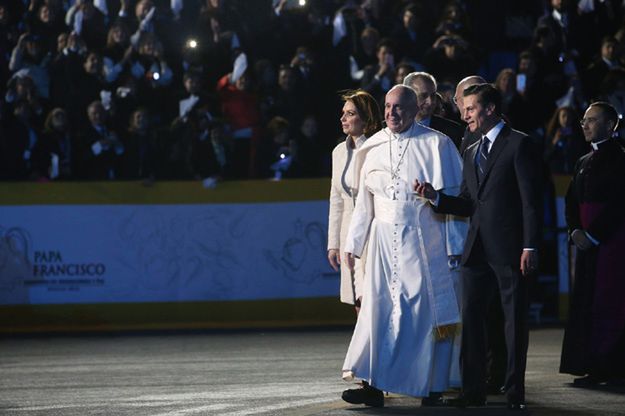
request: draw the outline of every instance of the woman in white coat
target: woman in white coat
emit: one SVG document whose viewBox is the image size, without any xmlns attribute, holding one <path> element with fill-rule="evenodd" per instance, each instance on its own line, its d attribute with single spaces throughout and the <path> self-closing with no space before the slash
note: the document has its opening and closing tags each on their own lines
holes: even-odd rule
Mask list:
<svg viewBox="0 0 625 416">
<path fill-rule="evenodd" d="M 360 301 L 362 294 L 362 284 L 364 277 L 364 258 L 357 260 L 354 271 L 350 271 L 342 253 L 356 199 L 357 175 L 353 168 L 353 163 L 355 154 L 368 138 L 382 128 L 382 119 L 379 107 L 373 96 L 362 90 L 346 92 L 342 97 L 344 104 L 340 120 L 343 133 L 347 135 L 346 139 L 335 147 L 332 153 L 332 174 L 330 198 L 328 237 L 328 260 L 333 269 L 341 272 L 340 297 L 341 302 L 355 306 L 357 312 L 359 311 Z M 343 262 L 344 266 L 340 267 Z"/>
</svg>

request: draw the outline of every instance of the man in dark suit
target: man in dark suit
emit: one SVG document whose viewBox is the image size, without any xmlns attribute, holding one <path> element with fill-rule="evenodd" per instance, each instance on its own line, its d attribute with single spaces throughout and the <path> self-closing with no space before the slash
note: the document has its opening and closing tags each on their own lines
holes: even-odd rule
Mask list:
<svg viewBox="0 0 625 416">
<path fill-rule="evenodd" d="M 421 196 L 431 200 L 433 208 L 436 212 L 470 217 L 471 221 L 462 259 L 463 269 L 463 326 L 462 355 L 463 393 L 448 403 L 457 406 L 483 406 L 486 402 L 486 356 L 485 327 L 489 306 L 498 288 L 504 316 L 506 346 L 508 354 L 505 388 L 509 409 L 514 410 L 526 410 L 524 382 L 528 341 L 527 315 L 528 311 L 528 287 L 527 276 L 533 273 L 538 265 L 537 249 L 540 237 L 540 212 L 541 178 L 537 154 L 528 135 L 508 127 L 501 117 L 501 95 L 491 84 L 477 84 L 466 89 L 463 94 L 464 118 L 470 131 L 480 133 L 481 140 L 468 147 L 464 155 L 463 182 L 458 198 L 434 190 L 431 184 L 415 182 L 415 191 Z"/>
<path fill-rule="evenodd" d="M 417 99 L 418 111 L 414 121 L 438 131 L 446 135 L 453 141 L 457 148 L 459 148 L 463 137 L 464 131 L 462 126 L 454 121 L 435 115 L 434 112 L 436 107 L 435 94 L 436 96 L 437 84 L 435 79 L 431 74 L 424 72 L 413 72 L 404 77 L 403 84 L 412 88 L 417 93 Z"/>
</svg>

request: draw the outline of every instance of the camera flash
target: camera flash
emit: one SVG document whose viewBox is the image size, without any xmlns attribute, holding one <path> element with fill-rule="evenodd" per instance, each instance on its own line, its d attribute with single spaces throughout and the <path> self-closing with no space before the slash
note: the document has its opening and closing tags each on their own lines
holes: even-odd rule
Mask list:
<svg viewBox="0 0 625 416">
<path fill-rule="evenodd" d="M 283 153 L 280 154 L 280 159 L 283 159 L 287 156 Z"/>
<path fill-rule="evenodd" d="M 194 39 L 190 39 L 187 43 L 188 47 L 193 49 L 197 47 L 197 41 Z"/>
<path fill-rule="evenodd" d="M 154 72 L 152 75 L 152 76 L 154 80 L 158 80 L 160 78 L 160 74 L 158 72 Z"/>
<path fill-rule="evenodd" d="M 305 6 L 306 4 L 306 0 L 299 0 L 299 5 L 301 6 Z"/>
</svg>

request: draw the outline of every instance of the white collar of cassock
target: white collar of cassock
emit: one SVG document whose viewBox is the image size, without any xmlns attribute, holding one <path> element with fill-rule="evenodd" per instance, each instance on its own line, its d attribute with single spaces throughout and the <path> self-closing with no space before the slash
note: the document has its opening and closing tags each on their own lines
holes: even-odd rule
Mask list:
<svg viewBox="0 0 625 416">
<path fill-rule="evenodd" d="M 611 139 L 606 139 L 598 141 L 594 142 L 591 142 L 591 146 L 594 151 L 598 150 L 602 144 L 606 142 Z"/>
<path fill-rule="evenodd" d="M 412 131 L 415 125 L 415 124 L 414 120 L 409 127 L 407 129 L 400 133 L 394 133 L 389 130 L 391 129 L 387 129 L 391 135 L 392 139 L 404 140 L 410 138 L 412 135 Z"/>
</svg>

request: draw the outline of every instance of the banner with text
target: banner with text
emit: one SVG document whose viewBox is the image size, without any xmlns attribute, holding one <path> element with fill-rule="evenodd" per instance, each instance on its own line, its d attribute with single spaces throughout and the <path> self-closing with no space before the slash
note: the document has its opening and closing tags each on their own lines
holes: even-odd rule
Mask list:
<svg viewBox="0 0 625 416">
<path fill-rule="evenodd" d="M 328 265 L 326 256 L 328 201 L 229 204 L 125 205 L 54 205 L 0 206 L 0 305 L 33 304 L 246 300 L 338 296 L 339 276 Z"/>
</svg>

